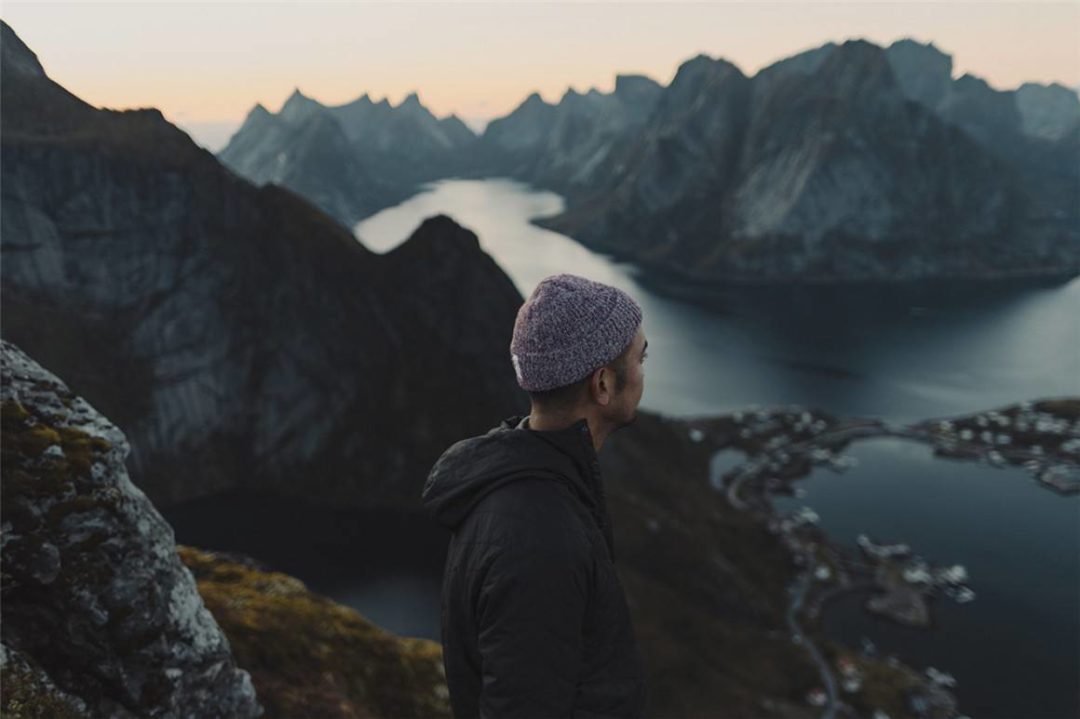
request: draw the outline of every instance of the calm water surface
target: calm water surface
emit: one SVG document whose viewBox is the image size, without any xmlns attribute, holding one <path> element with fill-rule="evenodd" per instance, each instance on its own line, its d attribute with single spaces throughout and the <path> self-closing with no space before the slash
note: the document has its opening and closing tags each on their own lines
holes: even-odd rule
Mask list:
<svg viewBox="0 0 1080 719">
<path fill-rule="evenodd" d="M 888 437 L 855 442 L 847 452 L 860 463 L 841 475 L 821 467 L 797 485 L 808 491 L 803 498 L 776 497 L 773 504 L 787 511 L 810 505 L 820 516 L 820 525 L 835 539 L 855 550 L 855 537 L 862 532 L 879 541 L 907 543 L 931 564 L 964 564 L 977 598 L 961 605 L 944 596 L 935 599 L 931 609 L 936 626 L 930 630 L 904 627 L 861 610 L 866 594 L 851 595 L 826 608 L 823 625 L 827 633 L 857 647 L 863 635 L 917 667 L 933 665 L 956 676 L 961 710 L 973 717 L 1063 717 L 1080 715 L 1080 496 L 1064 497 L 1037 485 L 1024 469 L 936 458 L 924 444 Z"/>
<path fill-rule="evenodd" d="M 871 415 L 905 422 L 977 410 L 1025 399 L 1080 393 L 1080 279 L 1058 285 L 945 283 L 796 289 L 732 289 L 694 305 L 657 295 L 640 282 L 633 267 L 594 253 L 569 238 L 530 224 L 528 219 L 557 213 L 564 207 L 560 197 L 510 180 L 441 180 L 419 194 L 358 224 L 354 232 L 369 249 L 383 253 L 400 243 L 427 217 L 443 212 L 478 234 L 481 247 L 495 258 L 526 298 L 543 276 L 570 271 L 629 291 L 642 306 L 650 356 L 642 407 L 677 416 L 708 414 L 759 404 L 802 404 L 845 415 Z"/>
</svg>

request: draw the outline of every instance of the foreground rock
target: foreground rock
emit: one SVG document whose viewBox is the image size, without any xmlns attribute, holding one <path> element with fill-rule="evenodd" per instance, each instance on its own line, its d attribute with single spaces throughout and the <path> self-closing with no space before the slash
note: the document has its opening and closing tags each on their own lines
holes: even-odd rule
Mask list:
<svg viewBox="0 0 1080 719">
<path fill-rule="evenodd" d="M 3 615 L 0 624 L 4 662 L 5 714 L 14 716 L 205 717 L 256 717 L 262 714 L 249 674 L 236 665 L 228 640 L 203 603 L 192 576 L 177 557 L 172 530 L 143 493 L 129 479 L 123 463 L 130 446 L 121 432 L 62 382 L 5 340 L 0 347 L 2 363 L 2 504 L 0 515 Z"/>
</svg>

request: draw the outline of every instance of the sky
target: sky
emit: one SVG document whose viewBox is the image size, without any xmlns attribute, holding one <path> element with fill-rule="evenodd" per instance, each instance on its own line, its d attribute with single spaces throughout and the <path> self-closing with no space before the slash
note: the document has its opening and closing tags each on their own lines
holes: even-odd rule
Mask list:
<svg viewBox="0 0 1080 719">
<path fill-rule="evenodd" d="M 567 89 L 612 91 L 616 74 L 641 73 L 667 85 L 682 62 L 701 53 L 730 60 L 748 76 L 784 57 L 828 42 L 859 38 L 885 46 L 902 37 L 933 44 L 953 57 L 954 78 L 971 72 L 998 89 L 1011 89 L 1026 81 L 1080 85 L 1080 2 L 1009 1 L 820 2 L 805 0 L 738 2 L 234 2 L 36 2 L 0 3 L 0 15 L 38 56 L 49 76 L 88 103 L 118 109 L 153 106 L 211 150 L 219 149 L 257 101 L 275 113 L 295 88 L 327 105 L 343 104 L 365 93 L 396 105 L 412 91 L 439 118 L 454 113 L 478 129 L 490 118 L 505 115 L 534 91 L 556 103 Z"/>
</svg>

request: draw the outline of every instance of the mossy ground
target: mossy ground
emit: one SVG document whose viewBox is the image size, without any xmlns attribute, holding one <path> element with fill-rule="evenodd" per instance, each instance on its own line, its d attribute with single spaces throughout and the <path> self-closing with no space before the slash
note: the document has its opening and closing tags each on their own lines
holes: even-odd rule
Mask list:
<svg viewBox="0 0 1080 719">
<path fill-rule="evenodd" d="M 401 638 L 383 630 L 352 609 L 310 591 L 298 579 L 282 573 L 259 571 L 183 544 L 177 548 L 181 559 L 193 572 L 205 603 L 228 638 L 239 666 L 250 672 L 260 701 L 266 709 L 266 717 L 450 717 L 440 644 L 423 639 Z"/>
<path fill-rule="evenodd" d="M 45 684 L 35 673 L 25 666 L 5 666 L 0 673 L 0 685 L 2 689 L 0 701 L 0 715 L 7 719 L 86 719 L 87 715 L 76 708 L 53 688 Z"/>
</svg>

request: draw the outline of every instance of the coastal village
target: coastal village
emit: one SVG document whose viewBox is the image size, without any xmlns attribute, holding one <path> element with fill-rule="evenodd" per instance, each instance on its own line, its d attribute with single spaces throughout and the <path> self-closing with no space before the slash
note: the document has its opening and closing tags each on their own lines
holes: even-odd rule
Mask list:
<svg viewBox="0 0 1080 719">
<path fill-rule="evenodd" d="M 919 431 L 926 433 L 935 446 L 935 451 L 943 456 L 983 460 L 995 466 L 1022 466 L 1030 472 L 1034 480 L 1051 490 L 1063 494 L 1080 494 L 1080 400 L 1055 400 L 1035 403 L 1023 402 L 1003 409 L 981 413 L 954 420 L 929 421 L 918 426 Z"/>
<path fill-rule="evenodd" d="M 820 709 L 820 717 L 863 716 L 886 719 L 890 714 L 859 699 L 866 681 L 864 666 L 870 658 L 878 658 L 877 648 L 866 638 L 861 647 L 828 660 L 806 632 L 815 631 L 824 603 L 850 591 L 872 592 L 862 606 L 867 611 L 902 625 L 927 629 L 933 626 L 930 598 L 941 595 L 961 605 L 977 599 L 963 564 L 933 565 L 905 543 L 880 541 L 862 533 L 855 539 L 855 552 L 829 537 L 818 525 L 819 515 L 809 506 L 786 512 L 775 510 L 770 495 L 805 496 L 805 491 L 796 484 L 818 466 L 842 473 L 857 463 L 841 451 L 854 440 L 893 435 L 924 442 L 939 456 L 985 462 L 993 466 L 1023 466 L 1040 486 L 1061 494 L 1080 493 L 1080 399 L 1021 403 L 1009 407 L 952 419 L 933 420 L 909 426 L 897 426 L 874 420 L 842 420 L 798 407 L 758 409 L 737 413 L 690 428 L 690 439 L 702 442 L 707 436 L 725 447 L 726 461 L 714 463 L 712 484 L 734 507 L 758 516 L 791 553 L 791 560 L 800 571 L 789 590 L 788 628 L 793 642 L 804 645 L 820 671 L 821 683 L 807 691 L 806 706 Z M 953 691 L 958 681 L 947 671 L 930 665 L 923 669 L 923 682 L 905 695 L 905 715 L 930 718 L 961 717 Z M 742 455 L 739 461 L 731 461 L 732 450 Z M 885 662 L 899 662 L 895 656 L 887 655 Z"/>
</svg>

